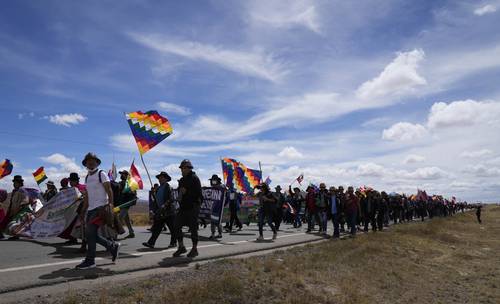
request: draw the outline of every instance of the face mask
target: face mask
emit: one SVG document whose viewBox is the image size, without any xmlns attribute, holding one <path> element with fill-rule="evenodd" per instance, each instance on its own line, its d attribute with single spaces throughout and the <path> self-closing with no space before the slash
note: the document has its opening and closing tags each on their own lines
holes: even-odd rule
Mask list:
<svg viewBox="0 0 500 304">
<path fill-rule="evenodd" d="M 214 186 L 216 185 L 216 182 L 215 181 L 211 181 L 211 185 Z"/>
</svg>

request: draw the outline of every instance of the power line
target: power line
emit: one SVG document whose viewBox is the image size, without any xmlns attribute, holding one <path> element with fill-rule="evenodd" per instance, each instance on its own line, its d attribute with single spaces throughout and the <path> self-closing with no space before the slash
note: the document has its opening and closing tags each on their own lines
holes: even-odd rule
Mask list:
<svg viewBox="0 0 500 304">
<path fill-rule="evenodd" d="M 0 134 L 3 134 L 17 136 L 21 136 L 25 137 L 42 139 L 54 141 L 84 145 L 98 146 L 103 147 L 101 146 L 106 146 L 107 144 L 91 142 L 75 141 L 77 140 L 65 139 L 59 138 L 46 136 L 23 133 L 15 132 L 4 131 L 0 131 Z"/>
</svg>

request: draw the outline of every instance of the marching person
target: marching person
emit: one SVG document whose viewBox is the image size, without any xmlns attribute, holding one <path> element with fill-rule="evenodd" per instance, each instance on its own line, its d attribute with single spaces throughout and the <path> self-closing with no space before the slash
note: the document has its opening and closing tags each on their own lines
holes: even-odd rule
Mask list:
<svg viewBox="0 0 500 304">
<path fill-rule="evenodd" d="M 211 234 L 210 239 L 213 240 L 222 238 L 222 219 L 217 220 L 219 221 L 210 220 L 211 230 Z M 224 189 L 226 188 L 222 185 L 221 180 L 218 176 L 218 175 L 215 174 L 209 179 L 211 187 L 217 188 L 220 189 Z M 215 230 L 217 226 L 218 235 L 216 237 L 215 234 Z M 222 206 L 223 210 L 224 206 Z"/>
<path fill-rule="evenodd" d="M 300 190 L 298 187 L 295 187 L 292 193 L 292 189 L 290 184 L 288 192 L 291 198 L 291 202 L 290 203 L 292 207 L 295 211 L 295 213 L 293 217 L 293 227 L 296 228 L 300 228 L 302 225 L 302 216 L 303 212 L 302 205 L 304 201 L 304 199 Z"/>
<path fill-rule="evenodd" d="M 345 207 L 346 215 L 350 228 L 350 233 L 353 238 L 356 234 L 356 224 L 358 212 L 360 211 L 360 206 L 358 197 L 354 194 L 354 190 L 352 186 L 349 186 L 347 192 L 345 196 Z"/>
<path fill-rule="evenodd" d="M 48 181 L 46 185 L 47 186 L 47 190 L 44 192 L 43 197 L 46 202 L 47 202 L 53 197 L 57 194 L 57 190 L 54 182 L 52 181 Z"/>
<path fill-rule="evenodd" d="M 333 224 L 334 231 L 333 232 L 333 238 L 340 238 L 339 223 L 341 211 L 340 201 L 337 197 L 336 189 L 332 186 L 329 190 L 329 209 L 331 216 Z"/>
<path fill-rule="evenodd" d="M 137 195 L 135 191 L 133 191 L 127 187 L 127 180 L 129 176 L 129 172 L 127 170 L 119 171 L 120 176 L 119 189 L 119 193 L 118 198 L 115 198 L 118 207 L 122 205 L 127 203 L 131 203 L 135 204 L 137 200 Z M 119 218 L 121 222 L 126 224 L 129 234 L 124 238 L 134 238 L 135 234 L 132 225 L 129 214 L 129 207 L 121 207 L 120 209 Z"/>
<path fill-rule="evenodd" d="M 153 196 L 156 205 L 153 222 L 151 229 L 152 234 L 150 238 L 147 242 L 142 243 L 144 247 L 154 248 L 156 241 L 166 224 L 171 234 L 169 248 L 177 247 L 174 223 L 175 219 L 175 206 L 172 197 L 172 192 L 169 183 L 172 179 L 167 172 L 163 171 L 156 176 L 160 184 L 157 190 Z"/>
<path fill-rule="evenodd" d="M 24 182 L 23 178 L 19 175 L 15 175 L 12 181 L 13 183 L 13 188 L 12 192 L 7 195 L 6 199 L 2 202 L 0 202 L 5 212 L 5 217 L 0 223 L 0 239 L 4 239 L 3 231 L 7 226 L 12 219 L 24 206 L 29 204 L 29 198 L 23 190 Z M 17 236 L 11 236 L 8 240 L 16 240 L 20 238 Z"/>
<path fill-rule="evenodd" d="M 179 192 L 180 200 L 178 213 L 175 219 L 175 231 L 178 244 L 178 250 L 173 255 L 174 257 L 178 257 L 187 252 L 183 242 L 182 226 L 188 226 L 190 230 L 192 243 L 192 248 L 186 257 L 193 258 L 198 256 L 197 246 L 198 242 L 198 219 L 201 203 L 203 198 L 202 193 L 201 183 L 195 172 L 193 170 L 193 166 L 189 160 L 185 159 L 181 163 L 179 167 L 182 173 L 182 177 L 179 181 Z"/>
<path fill-rule="evenodd" d="M 279 231 L 280 225 L 283 219 L 283 205 L 285 202 L 285 196 L 281 191 L 282 189 L 280 185 L 275 186 L 275 194 L 277 202 L 276 210 L 274 215 L 274 219 L 273 220 L 275 225 L 276 231 Z"/>
<path fill-rule="evenodd" d="M 315 197 L 315 203 L 316 207 L 317 217 L 319 220 L 319 234 L 327 235 L 327 216 L 329 195 L 325 185 L 324 183 L 320 183 L 319 190 Z"/>
<path fill-rule="evenodd" d="M 476 212 L 476 216 L 479 224 L 481 224 L 482 223 L 481 218 L 482 205 L 479 205 L 477 208 Z"/>
<path fill-rule="evenodd" d="M 98 229 L 106 220 L 106 208 L 113 209 L 113 194 L 108 176 L 102 171 L 97 168 L 101 164 L 101 160 L 93 153 L 88 153 L 82 161 L 83 166 L 88 169 L 88 174 L 86 178 L 86 194 L 84 197 L 84 205 L 88 211 L 86 219 L 86 227 L 87 253 L 86 257 L 82 263 L 76 266 L 76 269 L 86 269 L 95 267 L 96 243 L 98 243 L 107 249 L 111 254 L 113 263 L 118 257 L 120 244 L 104 238 L 98 234 Z"/>
<path fill-rule="evenodd" d="M 238 217 L 238 212 L 241 202 L 241 194 L 237 193 L 234 189 L 231 189 L 228 193 L 229 203 L 230 219 L 228 228 L 227 228 L 229 233 L 233 232 L 232 231 L 233 225 L 236 225 L 238 231 L 240 231 L 243 227 Z"/>
<path fill-rule="evenodd" d="M 69 188 L 68 183 L 69 185 L 69 181 L 68 178 L 63 178 L 62 180 L 61 178 L 60 184 L 61 186 L 60 191 L 65 190 Z"/>
<path fill-rule="evenodd" d="M 263 227 L 266 220 L 273 232 L 273 240 L 277 239 L 277 231 L 273 223 L 273 219 L 274 213 L 276 209 L 277 199 L 270 190 L 268 185 L 266 183 L 262 183 L 259 187 L 261 191 L 258 193 L 260 203 L 259 212 L 258 210 L 259 218 L 259 236 L 256 241 L 264 241 L 263 232 Z"/>
</svg>

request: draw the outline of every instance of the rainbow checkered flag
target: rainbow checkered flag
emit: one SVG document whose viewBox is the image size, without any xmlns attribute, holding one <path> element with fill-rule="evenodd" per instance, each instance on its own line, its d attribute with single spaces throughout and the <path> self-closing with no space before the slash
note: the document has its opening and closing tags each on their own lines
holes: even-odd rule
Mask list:
<svg viewBox="0 0 500 304">
<path fill-rule="evenodd" d="M 262 179 L 262 175 L 261 171 L 248 168 L 243 164 L 233 159 L 228 158 L 224 158 L 222 161 L 222 168 L 224 176 L 226 180 L 226 184 L 229 188 L 233 188 L 239 191 L 251 194 L 255 186 L 259 185 Z"/>
<path fill-rule="evenodd" d="M 138 147 L 140 154 L 142 155 L 147 152 L 166 138 L 172 134 L 173 130 L 171 125 L 167 118 L 163 117 L 156 111 L 149 111 L 145 113 L 138 111 L 126 114 L 127 120 Z"/>
<path fill-rule="evenodd" d="M 10 160 L 8 159 L 4 159 L 0 164 L 0 179 L 1 179 L 6 176 L 10 175 L 13 169 L 13 166 Z"/>
</svg>

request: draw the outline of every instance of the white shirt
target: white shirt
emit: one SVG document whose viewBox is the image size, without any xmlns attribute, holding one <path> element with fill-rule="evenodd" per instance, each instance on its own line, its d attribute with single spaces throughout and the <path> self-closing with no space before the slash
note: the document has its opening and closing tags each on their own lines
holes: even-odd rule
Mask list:
<svg viewBox="0 0 500 304">
<path fill-rule="evenodd" d="M 103 172 L 105 171 L 100 171 L 101 179 L 101 183 L 99 180 L 99 174 L 95 173 L 91 175 L 89 174 L 87 178 L 86 184 L 86 188 L 88 199 L 89 206 L 88 209 L 89 211 L 101 206 L 108 204 L 108 198 L 103 183 L 109 182 L 109 177 Z"/>
</svg>

